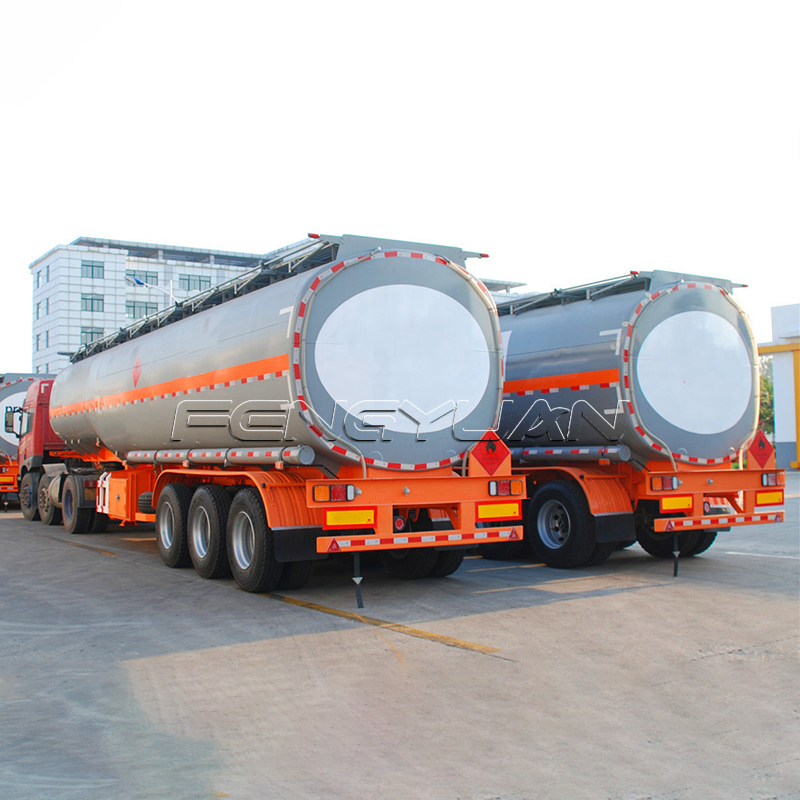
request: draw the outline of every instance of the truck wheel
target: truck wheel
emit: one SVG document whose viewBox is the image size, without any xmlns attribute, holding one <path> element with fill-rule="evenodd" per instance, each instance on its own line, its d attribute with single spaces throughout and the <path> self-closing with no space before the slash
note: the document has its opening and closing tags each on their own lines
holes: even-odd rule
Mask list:
<svg viewBox="0 0 800 800">
<path fill-rule="evenodd" d="M 585 564 L 585 566 L 596 566 L 605 562 L 618 547 L 618 543 L 614 542 L 612 543 L 597 543 L 592 554 Z"/>
<path fill-rule="evenodd" d="M 312 575 L 315 561 L 309 560 L 300 561 L 284 563 L 281 576 L 277 583 L 276 588 L 284 590 L 289 590 L 298 589 L 305 585 Z"/>
<path fill-rule="evenodd" d="M 231 501 L 226 491 L 221 487 L 214 485 L 200 486 L 194 493 L 188 512 L 188 547 L 191 560 L 196 571 L 202 578 L 216 578 L 229 573 L 226 544 L 226 528 Z"/>
<path fill-rule="evenodd" d="M 275 588 L 281 576 L 283 565 L 275 560 L 273 536 L 268 526 L 262 502 L 259 496 L 253 489 L 245 488 L 238 491 L 232 502 L 228 519 L 227 536 L 229 562 L 234 579 L 241 589 L 248 592 L 268 592 Z"/>
<path fill-rule="evenodd" d="M 586 565 L 595 553 L 594 520 L 589 510 L 588 503 L 581 489 L 573 482 L 557 481 L 543 485 L 535 494 L 530 503 L 525 528 L 525 537 L 536 558 L 548 566 L 559 568 L 573 568 Z"/>
<path fill-rule="evenodd" d="M 512 560 L 519 557 L 524 554 L 524 542 L 518 542 L 505 542 L 479 545 L 477 549 L 478 554 L 483 558 L 489 560 Z"/>
<path fill-rule="evenodd" d="M 188 512 L 192 496 L 192 489 L 185 484 L 173 483 L 168 485 L 161 491 L 156 510 L 156 535 L 159 552 L 165 565 L 172 568 L 190 567 L 191 561 L 188 549 L 186 530 L 187 526 Z"/>
<path fill-rule="evenodd" d="M 38 505 L 39 515 L 42 522 L 47 525 L 56 525 L 60 523 L 62 518 L 61 510 L 55 507 L 50 498 L 49 491 L 49 487 L 51 480 L 47 475 L 43 475 L 39 482 L 38 491 Z"/>
<path fill-rule="evenodd" d="M 39 520 L 38 501 L 38 475 L 35 473 L 28 472 L 21 479 L 19 490 L 19 500 L 22 513 L 24 518 L 29 521 Z"/>
<path fill-rule="evenodd" d="M 709 549 L 716 539 L 718 531 L 704 531 L 699 533 L 697 542 L 690 552 L 685 552 L 681 554 L 686 557 L 691 557 L 702 553 Z"/>
<path fill-rule="evenodd" d="M 62 509 L 64 526 L 68 534 L 83 534 L 89 531 L 93 521 L 94 509 L 90 507 L 79 507 L 80 492 L 77 479 L 70 474 L 65 481 L 62 496 Z"/>
<path fill-rule="evenodd" d="M 438 553 L 430 547 L 412 548 L 380 551 L 381 561 L 386 569 L 392 577 L 408 580 L 418 579 L 428 577 L 432 572 L 436 565 Z"/>
<path fill-rule="evenodd" d="M 660 533 L 641 527 L 637 527 L 637 535 L 640 546 L 653 557 L 661 559 L 668 559 L 673 558 L 674 537 L 671 532 Z M 692 550 L 697 546 L 699 536 L 697 532 L 688 531 L 688 532 L 678 534 L 679 557 L 685 557 L 696 554 Z"/>
<path fill-rule="evenodd" d="M 441 578 L 451 575 L 459 569 L 466 555 L 466 550 L 447 550 L 437 552 L 437 558 L 434 566 L 429 576 L 433 578 Z"/>
</svg>

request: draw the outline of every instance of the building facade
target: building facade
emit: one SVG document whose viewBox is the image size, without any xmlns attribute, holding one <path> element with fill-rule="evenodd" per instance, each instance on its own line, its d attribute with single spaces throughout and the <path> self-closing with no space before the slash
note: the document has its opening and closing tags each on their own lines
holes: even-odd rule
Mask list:
<svg viewBox="0 0 800 800">
<path fill-rule="evenodd" d="M 800 305 L 794 304 L 771 308 L 773 342 L 759 346 L 759 355 L 772 355 L 775 435 L 777 467 L 800 469 L 800 443 L 798 434 L 800 433 Z"/>
<path fill-rule="evenodd" d="M 80 237 L 70 244 L 57 246 L 30 264 L 33 281 L 33 317 L 32 364 L 34 373 L 56 373 L 69 364 L 70 355 L 84 345 L 129 325 L 142 318 L 256 267 L 264 255 Z"/>
</svg>

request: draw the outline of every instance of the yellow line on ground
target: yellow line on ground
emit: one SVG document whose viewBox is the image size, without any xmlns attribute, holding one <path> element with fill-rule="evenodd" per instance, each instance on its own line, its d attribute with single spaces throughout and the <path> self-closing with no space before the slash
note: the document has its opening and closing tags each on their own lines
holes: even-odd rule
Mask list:
<svg viewBox="0 0 800 800">
<path fill-rule="evenodd" d="M 368 625 L 452 647 L 487 654 L 500 652 L 499 648 L 495 648 L 428 632 L 423 630 L 362 615 L 273 593 L 268 595 L 270 598 L 293 605 L 346 619 Z"/>
</svg>

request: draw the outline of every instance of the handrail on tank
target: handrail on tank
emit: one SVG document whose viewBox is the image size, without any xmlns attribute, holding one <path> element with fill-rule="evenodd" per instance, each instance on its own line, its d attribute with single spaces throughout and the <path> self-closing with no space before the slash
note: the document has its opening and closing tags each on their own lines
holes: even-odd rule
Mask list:
<svg viewBox="0 0 800 800">
<path fill-rule="evenodd" d="M 222 283 L 157 312 L 102 338 L 85 345 L 70 357 L 72 364 L 76 362 L 159 328 L 235 298 L 293 276 L 303 271 L 321 266 L 335 260 L 339 242 L 308 238 L 267 254 L 264 261 L 257 267 Z"/>
</svg>

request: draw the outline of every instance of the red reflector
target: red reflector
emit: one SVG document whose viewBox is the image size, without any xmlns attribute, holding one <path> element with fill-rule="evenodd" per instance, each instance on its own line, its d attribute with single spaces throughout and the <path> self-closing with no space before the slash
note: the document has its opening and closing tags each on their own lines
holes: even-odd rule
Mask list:
<svg viewBox="0 0 800 800">
<path fill-rule="evenodd" d="M 498 496 L 506 496 L 510 495 L 510 481 L 505 480 L 497 482 L 497 492 Z"/>
<path fill-rule="evenodd" d="M 328 553 L 341 552 L 341 549 L 336 539 L 334 538 L 329 546 L 327 550 Z"/>
<path fill-rule="evenodd" d="M 335 485 L 331 487 L 331 501 L 347 501 L 347 487 L 344 485 Z"/>
<path fill-rule="evenodd" d="M 516 528 L 512 528 L 511 532 L 509 536 L 509 541 L 519 541 L 520 537 L 518 533 Z"/>
</svg>

